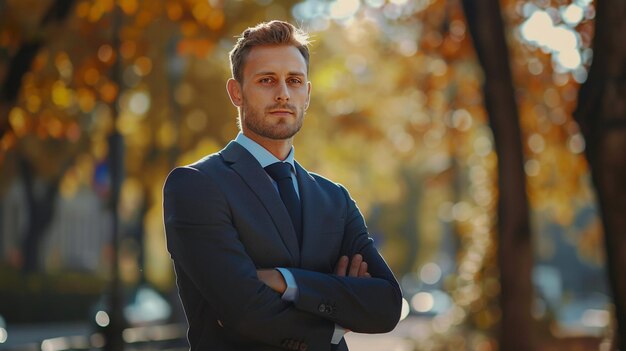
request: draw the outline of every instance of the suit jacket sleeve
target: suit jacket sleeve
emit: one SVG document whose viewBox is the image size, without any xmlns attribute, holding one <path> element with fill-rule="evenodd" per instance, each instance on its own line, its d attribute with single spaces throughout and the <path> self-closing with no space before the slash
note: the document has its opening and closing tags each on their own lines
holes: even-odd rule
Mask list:
<svg viewBox="0 0 626 351">
<path fill-rule="evenodd" d="M 364 219 L 358 208 L 345 189 L 340 186 L 346 200 L 346 219 L 341 254 L 351 257 L 355 254 L 360 253 L 368 264 L 368 268 L 371 278 L 342 277 L 331 274 L 325 274 L 302 269 L 290 268 L 298 286 L 298 296 L 294 303 L 296 308 L 330 320 L 352 331 L 366 333 L 381 333 L 391 331 L 398 323 L 401 311 L 402 297 L 400 288 L 393 274 L 384 260 L 373 245 L 373 240 L 369 238 Z"/>
<path fill-rule="evenodd" d="M 231 332 L 249 340 L 279 347 L 284 346 L 285 339 L 294 339 L 304 341 L 312 350 L 329 350 L 334 326 L 332 322 L 314 315 L 304 310 L 298 310 L 291 304 L 281 300 L 281 296 L 257 279 L 255 264 L 248 255 L 232 222 L 232 218 L 226 197 L 209 176 L 196 169 L 189 167 L 176 168 L 169 176 L 164 187 L 164 214 L 168 249 L 177 268 L 183 271 L 192 281 L 195 289 L 218 314 L 220 323 Z"/>
</svg>

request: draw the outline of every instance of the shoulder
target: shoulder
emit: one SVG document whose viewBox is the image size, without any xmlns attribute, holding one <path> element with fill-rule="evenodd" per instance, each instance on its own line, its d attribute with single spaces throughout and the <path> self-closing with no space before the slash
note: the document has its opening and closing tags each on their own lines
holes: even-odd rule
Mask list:
<svg viewBox="0 0 626 351">
<path fill-rule="evenodd" d="M 315 181 L 321 189 L 328 193 L 332 193 L 338 196 L 344 197 L 350 199 L 349 193 L 345 186 L 326 177 L 316 173 L 306 171 Z"/>
<path fill-rule="evenodd" d="M 226 198 L 220 179 L 225 179 L 224 173 L 227 169 L 219 154 L 211 154 L 193 163 L 175 168 L 170 172 L 165 181 L 163 188 L 163 199 L 164 211 L 168 216 L 176 215 L 182 218 L 197 212 L 200 208 L 210 208 L 214 209 L 225 204 Z"/>
<path fill-rule="evenodd" d="M 181 187 L 191 187 L 196 186 L 200 183 L 206 183 L 209 179 L 217 177 L 219 178 L 219 173 L 226 168 L 224 161 L 219 153 L 215 153 L 206 156 L 190 164 L 177 167 L 170 171 L 165 181 L 165 188 L 172 187 L 178 188 Z"/>
<path fill-rule="evenodd" d="M 220 153 L 214 153 L 203 157 L 203 158 L 183 167 L 193 169 L 205 175 L 208 175 L 222 168 L 226 167 L 224 160 Z"/>
<path fill-rule="evenodd" d="M 169 173 L 168 178 L 180 176 L 188 174 L 209 175 L 219 169 L 225 167 L 225 163 L 220 153 L 213 153 L 202 158 L 192 163 L 185 165 L 176 167 Z"/>
<path fill-rule="evenodd" d="M 344 187 L 339 183 L 335 182 L 328 178 L 317 173 L 307 171 L 308 174 L 314 179 L 316 183 L 325 188 L 339 190 Z"/>
<path fill-rule="evenodd" d="M 341 184 L 330 179 L 320 174 L 314 172 L 310 172 L 297 162 L 296 163 L 296 168 L 298 172 L 303 172 L 320 188 L 326 191 L 342 193 L 340 192 L 346 192 L 345 187 Z"/>
</svg>

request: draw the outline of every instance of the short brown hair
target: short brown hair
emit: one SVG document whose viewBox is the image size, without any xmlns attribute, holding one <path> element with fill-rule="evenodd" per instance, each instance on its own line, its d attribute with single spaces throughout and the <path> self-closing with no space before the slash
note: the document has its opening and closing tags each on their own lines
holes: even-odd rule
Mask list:
<svg viewBox="0 0 626 351">
<path fill-rule="evenodd" d="M 230 52 L 230 63 L 233 76 L 238 82 L 243 83 L 243 68 L 250 49 L 256 46 L 271 45 L 291 45 L 296 47 L 300 52 L 305 60 L 308 73 L 309 57 L 309 51 L 308 47 L 309 41 L 309 37 L 307 33 L 289 23 L 283 21 L 273 20 L 274 21 L 260 23 L 254 27 L 247 28 L 238 39 L 234 47 Z"/>
</svg>

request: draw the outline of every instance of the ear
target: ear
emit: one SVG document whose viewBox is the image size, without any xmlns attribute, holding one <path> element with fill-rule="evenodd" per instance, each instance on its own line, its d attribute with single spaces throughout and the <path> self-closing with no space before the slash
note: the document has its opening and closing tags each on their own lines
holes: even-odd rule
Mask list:
<svg viewBox="0 0 626 351">
<path fill-rule="evenodd" d="M 305 104 L 305 110 L 307 110 L 309 106 L 311 94 L 311 90 L 312 86 L 310 81 L 307 81 L 307 96 Z"/>
<path fill-rule="evenodd" d="M 238 81 L 236 81 L 236 80 L 232 78 L 227 81 L 227 86 L 226 86 L 229 97 L 231 101 L 234 106 L 239 107 L 242 105 L 243 101 L 242 92 L 242 88 Z"/>
</svg>

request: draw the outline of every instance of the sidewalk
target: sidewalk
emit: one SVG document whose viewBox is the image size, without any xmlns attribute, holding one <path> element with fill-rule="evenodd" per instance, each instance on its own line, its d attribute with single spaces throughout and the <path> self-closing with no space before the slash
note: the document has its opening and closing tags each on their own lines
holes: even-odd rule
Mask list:
<svg viewBox="0 0 626 351">
<path fill-rule="evenodd" d="M 59 337 L 80 336 L 89 337 L 93 330 L 88 323 L 82 322 L 75 323 L 32 324 L 7 325 L 7 338 L 6 342 L 0 345 L 0 349 L 5 350 L 5 349 L 34 350 L 41 350 L 41 342 L 46 339 Z"/>
<path fill-rule="evenodd" d="M 87 323 L 66 323 L 60 324 L 18 325 L 7 328 L 8 337 L 5 343 L 0 344 L 0 350 L 17 351 L 52 351 L 75 350 L 98 350 L 104 345 L 104 336 Z M 123 332 L 123 337 L 128 346 L 126 351 L 135 350 L 186 350 L 188 347 L 185 339 L 186 327 L 181 324 L 165 324 L 161 325 L 142 326 L 126 328 Z"/>
<path fill-rule="evenodd" d="M 395 329 L 388 333 L 384 334 L 372 334 L 348 333 L 345 337 L 347 343 L 350 350 L 361 351 L 415 351 L 415 345 L 412 336 L 416 333 L 420 334 L 427 326 L 430 321 L 426 318 L 413 316 L 409 316 L 401 321 Z"/>
<path fill-rule="evenodd" d="M 7 331 L 8 337 L 5 343 L 0 344 L 0 350 L 15 351 L 49 351 L 70 349 L 69 344 L 86 344 L 90 342 L 90 338 L 95 332 L 93 326 L 85 322 L 79 323 L 18 325 L 8 326 Z M 351 350 L 362 351 L 414 351 L 414 345 L 411 339 L 411 334 L 426 326 L 429 321 L 418 317 L 410 316 L 398 324 L 392 332 L 384 334 L 362 334 L 351 332 L 346 335 L 346 341 Z M 127 349 L 138 350 L 144 349 L 157 350 L 164 348 L 158 346 L 168 345 L 170 350 L 184 350 L 180 346 L 184 344 L 185 327 L 181 325 L 165 325 L 160 326 L 128 328 L 125 332 L 125 339 L 132 342 L 132 346 Z M 42 345 L 43 340 L 48 340 L 47 344 Z M 64 349 L 62 345 L 67 345 Z"/>
</svg>

